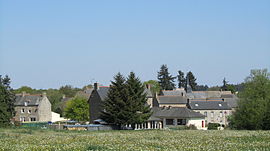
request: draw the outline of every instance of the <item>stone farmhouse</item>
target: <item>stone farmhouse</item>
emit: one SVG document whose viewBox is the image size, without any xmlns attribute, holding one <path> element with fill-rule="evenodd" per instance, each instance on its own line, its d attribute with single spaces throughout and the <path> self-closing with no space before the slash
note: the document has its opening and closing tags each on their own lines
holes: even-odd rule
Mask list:
<svg viewBox="0 0 270 151">
<path fill-rule="evenodd" d="M 46 95 L 46 93 L 44 93 L 41 95 L 31 95 L 24 93 L 20 94 L 17 94 L 16 96 L 15 107 L 15 115 L 14 119 L 15 121 L 26 122 L 35 122 L 33 121 L 45 122 L 52 121 L 51 104 Z"/>
</svg>

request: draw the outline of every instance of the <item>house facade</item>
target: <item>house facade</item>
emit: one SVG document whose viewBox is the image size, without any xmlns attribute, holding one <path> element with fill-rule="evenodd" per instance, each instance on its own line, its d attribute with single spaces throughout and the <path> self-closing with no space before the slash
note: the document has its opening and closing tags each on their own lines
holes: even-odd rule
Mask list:
<svg viewBox="0 0 270 151">
<path fill-rule="evenodd" d="M 42 122 L 47 122 L 52 120 L 51 105 L 51 104 L 46 95 L 46 93 L 44 93 L 41 95 L 31 95 L 24 93 L 16 95 L 15 108 L 15 115 L 14 119 L 15 121 L 26 122 L 33 122 L 37 121 Z"/>
<path fill-rule="evenodd" d="M 228 125 L 228 116 L 232 114 L 232 109 L 229 105 L 228 107 L 228 103 L 223 101 L 191 101 L 188 105 L 189 108 L 194 111 L 203 114 L 205 117 L 205 122 L 206 124 L 213 123 L 218 123 L 225 126 Z"/>
</svg>

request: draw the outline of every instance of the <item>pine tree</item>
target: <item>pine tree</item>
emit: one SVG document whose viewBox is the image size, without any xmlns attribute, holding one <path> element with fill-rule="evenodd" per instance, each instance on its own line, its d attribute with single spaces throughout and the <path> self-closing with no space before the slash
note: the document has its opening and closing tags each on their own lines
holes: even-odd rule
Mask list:
<svg viewBox="0 0 270 151">
<path fill-rule="evenodd" d="M 7 76 L 6 75 L 3 79 L 0 75 L 0 127 L 4 127 L 9 125 L 10 123 L 10 119 L 13 118 L 14 114 L 15 114 L 14 107 L 15 100 L 15 96 L 12 92 L 12 90 L 10 86 L 10 78 Z"/>
<path fill-rule="evenodd" d="M 158 73 L 158 78 L 160 86 L 163 90 L 172 90 L 175 88 L 174 79 L 176 78 L 171 75 L 170 74 L 168 71 L 167 65 L 164 65 L 164 63 L 161 67 L 159 72 Z"/>
<path fill-rule="evenodd" d="M 196 84 L 196 79 L 192 72 L 190 71 L 189 71 L 186 76 L 187 76 L 186 79 L 189 79 L 189 85 L 191 86 L 192 90 L 196 90 L 197 82 Z"/>
<path fill-rule="evenodd" d="M 223 80 L 223 85 L 221 89 L 224 91 L 227 91 L 228 89 L 228 81 L 226 81 L 225 77 Z"/>
<path fill-rule="evenodd" d="M 119 73 L 114 77 L 114 81 L 111 81 L 111 85 L 107 95 L 107 98 L 104 103 L 104 111 L 101 112 L 101 119 L 102 119 L 108 123 L 113 124 L 114 124 L 120 128 L 122 127 L 122 125 L 128 124 L 127 122 L 129 118 L 128 117 L 129 115 L 126 110 L 127 102 L 127 91 L 125 83 L 125 78 Z"/>
<path fill-rule="evenodd" d="M 148 119 L 151 115 L 151 110 L 149 106 L 147 104 L 146 106 L 147 100 L 145 90 L 145 88 L 143 84 L 138 77 L 136 77 L 134 72 L 131 72 L 126 82 L 127 89 L 128 95 L 128 99 L 126 108 L 127 113 L 129 116 L 130 117 L 127 123 L 132 125 L 133 129 L 135 125 L 135 124 L 139 124 L 143 123 L 148 120 Z"/>
<path fill-rule="evenodd" d="M 178 81 L 178 88 L 184 87 L 182 88 L 184 88 L 186 84 L 186 80 L 184 76 L 184 71 L 183 73 L 180 69 L 178 72 L 178 77 L 177 75 Z"/>
</svg>

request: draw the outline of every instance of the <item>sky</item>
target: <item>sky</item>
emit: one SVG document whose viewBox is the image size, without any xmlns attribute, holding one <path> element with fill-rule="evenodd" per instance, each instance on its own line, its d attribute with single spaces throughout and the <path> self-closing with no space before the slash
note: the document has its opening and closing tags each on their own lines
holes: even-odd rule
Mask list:
<svg viewBox="0 0 270 151">
<path fill-rule="evenodd" d="M 48 0 L 44 1 L 28 0 L 0 0 L 0 75 L 8 75 L 11 79 L 13 88 L 18 88 L 22 86 L 29 86 L 36 89 L 57 88 L 64 85 L 71 85 L 75 87 L 80 87 L 97 82 L 108 86 L 114 75 L 120 72 L 126 76 L 132 71 L 143 81 L 150 80 L 157 80 L 157 74 L 162 64 L 167 64 L 170 73 L 176 77 L 178 69 L 185 72 L 192 71 L 197 79 L 197 84 L 206 84 L 210 86 L 221 85 L 224 77 L 231 83 L 241 83 L 249 74 L 251 69 L 258 69 L 267 68 L 270 72 L 270 0 L 228 0 L 224 1 L 208 0 L 138 0 L 134 1 L 104 0 L 93 1 L 85 0 Z"/>
</svg>

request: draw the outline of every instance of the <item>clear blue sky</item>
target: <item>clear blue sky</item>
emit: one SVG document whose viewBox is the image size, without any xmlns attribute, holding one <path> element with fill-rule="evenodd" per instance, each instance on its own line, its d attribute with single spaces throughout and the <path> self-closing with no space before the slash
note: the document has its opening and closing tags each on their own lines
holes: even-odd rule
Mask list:
<svg viewBox="0 0 270 151">
<path fill-rule="evenodd" d="M 223 1 L 211 0 L 136 0 L 132 1 L 102 0 L 95 1 L 83 0 L 48 0 L 44 1 L 30 0 L 0 0 L 0 75 L 8 74 L 12 80 L 12 86 L 16 88 L 25 85 L 35 88 L 58 88 L 63 85 L 69 84 L 78 87 L 97 81 L 107 86 L 118 71 L 126 75 L 133 70 L 143 81 L 152 79 L 156 79 L 158 70 L 162 64 L 167 64 L 171 73 L 176 76 L 178 69 L 186 72 L 191 70 L 195 75 L 199 84 L 216 85 L 221 85 L 224 77 L 231 83 L 241 83 L 253 68 L 270 68 L 270 0 L 227 0 Z"/>
</svg>

